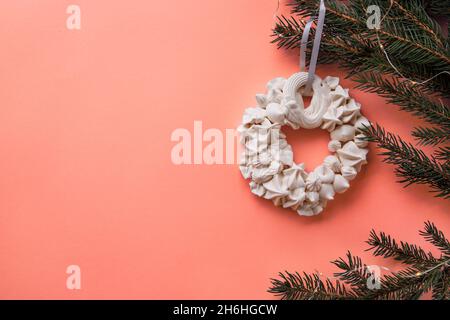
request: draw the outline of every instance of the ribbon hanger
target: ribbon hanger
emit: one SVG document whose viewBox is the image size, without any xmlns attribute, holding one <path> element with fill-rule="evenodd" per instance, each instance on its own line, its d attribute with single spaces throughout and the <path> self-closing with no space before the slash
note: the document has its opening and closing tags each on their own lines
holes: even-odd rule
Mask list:
<svg viewBox="0 0 450 320">
<path fill-rule="evenodd" d="M 324 2 L 324 0 L 321 0 L 320 3 L 318 19 L 311 57 L 309 67 L 308 76 L 308 80 L 306 86 L 306 91 L 310 91 L 314 79 L 318 56 L 322 34 L 325 17 L 326 9 Z M 313 21 L 312 17 L 310 17 L 304 28 L 303 34 L 301 39 L 300 50 L 300 71 L 304 70 L 306 66 L 306 52 L 309 35 L 311 27 Z"/>
<path fill-rule="evenodd" d="M 300 127 L 307 128 L 315 128 L 320 126 L 323 116 L 329 105 L 329 97 L 327 91 L 321 86 L 315 87 L 312 96 L 311 102 L 309 106 L 305 108 L 302 95 L 309 95 L 313 92 L 312 87 L 314 82 L 318 56 L 326 11 L 324 0 L 320 0 L 320 4 L 315 36 L 313 43 L 312 52 L 308 72 L 304 71 L 306 64 L 306 53 L 309 35 L 314 18 L 310 17 L 304 28 L 300 44 L 300 72 L 293 74 L 286 82 L 284 86 L 283 91 L 286 99 L 294 100 L 298 109 L 298 123 Z M 304 88 L 304 92 L 299 95 L 299 88 Z"/>
</svg>

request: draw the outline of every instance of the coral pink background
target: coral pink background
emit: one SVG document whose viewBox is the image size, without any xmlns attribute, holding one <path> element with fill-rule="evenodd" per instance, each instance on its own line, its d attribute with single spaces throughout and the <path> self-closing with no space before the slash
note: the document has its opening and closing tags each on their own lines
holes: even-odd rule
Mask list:
<svg viewBox="0 0 450 320">
<path fill-rule="evenodd" d="M 270 277 L 283 270 L 319 270 L 329 276 L 335 269 L 329 261 L 345 254 L 347 248 L 365 258 L 366 263 L 396 268 L 399 264 L 369 255 L 365 242 L 371 228 L 385 231 L 400 239 L 424 245 L 417 232 L 428 218 L 450 236 L 449 204 L 426 193 L 427 188 L 415 186 L 405 189 L 395 182 L 393 167 L 382 163 L 372 147 L 370 161 L 347 193 L 338 196 L 319 217 L 301 217 L 292 212 L 276 208 L 269 202 L 252 196 L 236 165 L 174 166 L 171 161 L 171 132 L 177 128 L 193 129 L 193 120 L 202 120 L 204 128 L 236 128 L 245 108 L 254 104 L 254 94 L 263 91 L 267 81 L 277 76 L 287 77 L 298 70 L 296 52 L 277 51 L 269 42 L 276 0 L 180 1 L 18 0 L 0 2 L 0 104 L 0 298 L 194 298 L 273 298 L 266 292 Z M 350 94 L 363 104 L 365 115 L 406 138 L 417 120 L 375 95 L 352 90 Z M 320 163 L 326 154 L 327 132 L 317 130 L 289 131 L 289 140 L 294 147 L 296 160 L 306 162 L 308 169 Z M 82 6 L 82 28 L 79 32 L 66 30 L 66 7 L 73 3 Z M 66 290 L 66 267 L 71 264 L 80 265 L 82 273 L 82 290 Z M 318 75 L 346 75 L 335 66 L 319 66 Z M 344 86 L 352 88 L 354 83 L 343 79 Z"/>
</svg>

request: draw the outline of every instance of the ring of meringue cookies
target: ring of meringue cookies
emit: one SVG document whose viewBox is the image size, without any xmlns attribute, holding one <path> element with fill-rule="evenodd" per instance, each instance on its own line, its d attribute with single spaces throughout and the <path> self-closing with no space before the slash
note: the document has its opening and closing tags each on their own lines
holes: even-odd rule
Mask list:
<svg viewBox="0 0 450 320">
<path fill-rule="evenodd" d="M 356 177 L 362 166 L 367 163 L 366 157 L 368 152 L 367 143 L 361 130 L 371 124 L 361 113 L 361 105 L 348 95 L 348 90 L 339 86 L 339 78 L 333 77 L 320 78 L 316 75 L 312 84 L 313 96 L 309 108 L 315 108 L 314 103 L 326 101 L 326 106 L 317 126 L 329 131 L 331 139 L 327 147 L 331 153 L 324 159 L 323 163 L 310 172 L 306 172 L 304 164 L 296 164 L 293 160 L 293 151 L 281 129 L 282 126 L 287 125 L 295 129 L 300 129 L 305 112 L 302 99 L 294 98 L 285 94 L 288 80 L 281 78 L 276 78 L 268 82 L 266 94 L 256 94 L 257 106 L 245 110 L 242 123 L 238 129 L 244 150 L 239 163 L 240 170 L 244 178 L 251 180 L 249 184 L 252 193 L 260 197 L 271 200 L 275 205 L 294 210 L 301 216 L 312 216 L 321 213 L 326 206 L 328 201 L 333 200 L 336 194 L 345 192 L 350 186 L 350 181 Z M 300 88 L 299 93 L 306 96 L 305 88 Z"/>
</svg>

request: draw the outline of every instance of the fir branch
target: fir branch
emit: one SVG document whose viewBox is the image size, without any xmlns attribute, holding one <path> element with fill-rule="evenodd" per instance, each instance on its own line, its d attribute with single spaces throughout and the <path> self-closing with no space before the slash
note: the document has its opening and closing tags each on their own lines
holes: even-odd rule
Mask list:
<svg viewBox="0 0 450 320">
<path fill-rule="evenodd" d="M 332 34 L 325 34 L 322 39 L 321 44 L 321 53 L 319 56 L 319 63 L 332 63 L 336 62 L 336 58 L 339 57 L 341 66 L 349 71 L 349 77 L 366 72 L 374 71 L 386 75 L 398 77 L 397 73 L 388 62 L 382 53 L 380 49 L 375 46 L 375 42 L 363 38 L 359 36 L 345 37 L 336 36 Z M 433 79 L 422 86 L 424 90 L 429 92 L 436 91 L 440 92 L 444 97 L 450 97 L 450 81 L 446 80 L 450 77 L 446 74 L 439 74 L 437 77 L 438 72 L 431 68 L 426 68 L 422 65 L 410 64 L 406 65 L 394 57 L 391 57 L 391 61 L 399 68 L 404 76 L 421 81 L 434 77 Z M 272 43 L 276 43 L 279 48 L 283 47 L 289 49 L 298 48 L 300 41 L 302 32 L 303 24 L 299 22 L 298 27 L 295 26 L 295 18 L 289 18 L 283 17 L 283 23 L 278 22 L 273 31 L 273 38 Z M 295 31 L 295 28 L 299 28 L 300 31 Z M 314 29 L 311 33 L 314 38 Z M 311 53 L 309 47 L 307 53 Z"/>
<path fill-rule="evenodd" d="M 450 147 L 448 146 L 444 146 L 446 147 L 440 147 L 434 152 L 434 156 L 436 160 L 444 162 L 443 166 L 450 166 Z M 447 170 L 450 170 L 450 168 L 447 168 Z"/>
<path fill-rule="evenodd" d="M 288 49 L 299 48 L 302 35 L 305 24 L 304 20 L 298 20 L 294 17 L 287 17 L 284 15 L 277 17 L 277 21 L 273 30 L 272 36 L 273 38 L 271 42 L 277 45 L 278 48 L 284 48 Z M 332 50 L 336 44 L 344 53 L 353 54 L 367 54 L 364 52 L 360 52 L 357 47 L 363 47 L 369 44 L 363 40 L 357 37 L 340 37 L 338 33 L 334 32 L 329 32 L 322 37 L 321 45 L 325 45 L 328 49 L 325 51 Z M 315 30 L 311 29 L 311 34 L 310 38 L 313 38 L 315 34 Z"/>
<path fill-rule="evenodd" d="M 448 300 L 450 296 L 450 256 L 445 255 L 439 259 L 435 258 L 430 252 L 426 252 L 420 247 L 404 242 L 399 242 L 382 232 L 379 235 L 372 230 L 368 242 L 375 256 L 392 257 L 409 265 L 403 270 L 385 275 L 376 275 L 371 273 L 359 257 L 352 255 L 350 251 L 343 257 L 331 262 L 341 270 L 333 275 L 337 278 L 333 283 L 328 277 L 325 281 L 317 274 L 304 274 L 286 272 L 279 274 L 280 279 L 271 279 L 272 286 L 267 291 L 286 300 L 309 300 L 313 299 L 328 300 L 346 300 L 350 299 L 367 300 L 396 300 L 419 299 L 425 293 L 431 290 L 433 299 L 441 299 Z M 437 229 L 431 222 L 426 222 L 425 229 L 421 233 L 426 239 L 434 244 L 444 252 L 450 252 L 450 244 L 442 232 Z M 378 287 L 370 288 L 368 284 L 372 280 L 377 281 Z"/>
<path fill-rule="evenodd" d="M 435 146 L 442 143 L 447 142 L 450 138 L 450 127 L 445 129 L 437 128 L 430 128 L 418 127 L 413 130 L 412 135 L 418 140 L 420 145 L 428 145 Z"/>
<path fill-rule="evenodd" d="M 450 17 L 450 0 L 421 0 L 423 6 L 424 6 L 425 10 L 430 16 L 437 17 L 443 16 L 444 17 Z M 406 1 L 408 0 L 403 0 Z"/>
<path fill-rule="evenodd" d="M 382 232 L 378 235 L 374 230 L 371 230 L 368 242 L 370 248 L 366 250 L 373 250 L 374 256 L 381 256 L 385 258 L 393 257 L 396 260 L 418 267 L 426 268 L 435 265 L 437 261 L 430 253 L 427 254 L 423 249 L 415 245 L 412 245 L 401 241 L 399 245 L 396 240 Z"/>
<path fill-rule="evenodd" d="M 411 22 L 413 26 L 417 26 L 431 37 L 440 47 L 444 47 L 444 40 L 442 36 L 442 31 L 437 23 L 429 17 L 427 13 L 425 8 L 420 0 L 412 0 L 406 2 L 402 1 L 394 0 L 392 2 L 399 10 L 403 14 L 399 17 L 404 17 Z"/>
<path fill-rule="evenodd" d="M 319 275 L 315 274 L 310 275 L 305 273 L 301 275 L 298 273 L 291 273 L 285 270 L 285 273 L 279 273 L 280 279 L 271 279 L 272 287 L 268 289 L 268 292 L 280 297 L 283 300 L 347 300 L 353 297 L 339 281 L 331 282 L 328 278 L 325 282 L 320 279 Z"/>
<path fill-rule="evenodd" d="M 450 58 L 448 53 L 433 46 L 428 38 L 416 34 L 407 29 L 398 28 L 395 22 L 387 20 L 384 25 L 385 29 L 381 28 L 378 32 L 385 48 L 389 55 L 399 56 L 406 62 L 429 65 L 436 68 L 436 71 L 450 71 Z"/>
<path fill-rule="evenodd" d="M 432 296 L 434 300 L 449 300 L 450 298 L 450 272 L 443 272 L 437 275 L 437 277 L 436 284 L 433 286 L 432 291 Z"/>
<path fill-rule="evenodd" d="M 293 17 L 287 18 L 283 15 L 278 17 L 277 16 L 277 21 L 273 30 L 273 38 L 272 43 L 276 43 L 279 49 L 283 47 L 289 49 L 298 47 L 301 39 L 301 34 L 300 30 L 303 30 L 304 26 L 304 21 L 298 21 Z"/>
<path fill-rule="evenodd" d="M 432 289 L 434 299 L 445 299 L 450 295 L 449 286 L 447 274 L 450 266 L 449 264 L 450 260 L 448 256 L 444 256 L 438 259 L 433 256 L 431 252 L 425 252 L 421 247 L 404 242 L 400 242 L 400 247 L 396 240 L 382 232 L 378 235 L 373 229 L 367 242 L 371 247 L 367 250 L 372 250 L 375 256 L 391 257 L 411 266 L 402 271 L 385 276 L 381 281 L 381 288 L 375 292 L 371 292 L 365 297 L 371 299 L 418 299 L 424 293 Z M 442 250 L 450 250 L 450 244 L 442 232 L 437 229 L 434 224 L 429 221 L 425 223 L 425 230 L 419 232 L 422 236 Z"/>
<path fill-rule="evenodd" d="M 374 1 L 352 1 L 346 5 L 336 1 L 326 1 L 327 13 L 321 49 L 321 55 L 320 62 L 334 62 L 338 56 L 344 62 L 344 66 L 353 74 L 363 71 L 373 70 L 398 77 L 397 71 L 387 62 L 383 52 L 377 45 L 377 32 L 366 27 L 366 7 Z M 444 72 L 450 72 L 450 52 L 448 46 L 444 47 L 431 40 L 429 33 L 406 19 L 399 20 L 386 19 L 382 29 L 378 31 L 380 38 L 389 54 L 392 62 L 402 74 L 419 82 L 433 78 L 423 85 L 433 91 L 438 91 L 446 97 L 450 97 L 450 75 Z M 298 46 L 303 30 L 303 22 L 294 23 L 297 20 L 293 17 L 289 26 L 278 23 L 273 31 L 274 41 L 280 47 L 293 48 Z M 318 2 L 309 0 L 295 0 L 291 4 L 294 15 L 313 16 L 318 13 Z M 422 9 L 422 13 L 417 19 L 428 29 L 436 28 L 436 23 L 429 19 L 425 11 L 419 5 L 414 12 Z M 375 2 L 386 12 L 389 2 L 380 0 Z M 395 17 L 402 15 L 402 11 L 395 6 L 391 11 Z M 329 39 L 337 39 L 339 44 L 347 43 L 347 46 L 335 46 Z M 407 8 L 411 10 L 405 2 L 401 0 L 403 9 Z M 355 48 L 358 54 L 355 56 Z"/>
<path fill-rule="evenodd" d="M 348 251 L 345 258 L 339 258 L 331 263 L 343 271 L 334 273 L 334 276 L 338 278 L 343 282 L 351 287 L 353 294 L 357 296 L 361 296 L 367 293 L 368 288 L 367 285 L 368 280 L 371 274 L 368 270 L 366 265 L 362 261 L 360 257 L 353 256 L 350 251 Z"/>
<path fill-rule="evenodd" d="M 354 80 L 359 83 L 356 87 L 368 92 L 375 93 L 387 99 L 388 102 L 399 106 L 401 110 L 409 112 L 416 116 L 421 118 L 432 124 L 439 125 L 450 129 L 450 108 L 442 103 L 438 103 L 432 100 L 420 90 L 420 86 L 412 84 L 406 81 L 401 81 L 395 78 L 384 78 L 380 75 L 374 72 L 368 72 L 357 75 Z"/>
<path fill-rule="evenodd" d="M 446 238 L 443 232 L 438 229 L 437 228 L 432 222 L 428 221 L 425 224 L 425 228 L 424 230 L 419 232 L 421 236 L 425 238 L 425 239 L 436 247 L 441 251 L 445 258 L 450 258 L 450 243 Z"/>
<path fill-rule="evenodd" d="M 372 1 L 356 1 L 354 0 L 349 2 L 349 6 L 333 1 L 326 1 L 327 11 L 327 22 L 326 26 L 341 31 L 356 31 L 369 37 L 374 40 L 377 31 L 386 42 L 385 46 L 397 51 L 408 51 L 404 58 L 422 64 L 425 62 L 442 66 L 447 70 L 450 63 L 449 53 L 434 45 L 433 41 L 428 41 L 428 37 L 421 36 L 418 30 L 411 30 L 411 28 L 399 28 L 398 25 L 386 18 L 385 23 L 380 30 L 375 31 L 367 28 L 366 23 L 366 8 L 372 4 L 376 4 L 386 13 L 389 7 L 389 2 L 384 0 Z M 293 13 L 303 16 L 313 16 L 318 12 L 319 2 L 308 0 L 295 0 L 292 5 L 293 7 Z M 395 14 L 395 7 L 391 7 L 391 12 Z M 425 26 L 428 21 L 421 21 Z"/>
<path fill-rule="evenodd" d="M 401 138 L 386 131 L 378 125 L 374 126 L 366 127 L 363 131 L 367 141 L 374 142 L 381 148 L 387 150 L 380 154 L 385 157 L 383 161 L 387 163 L 396 165 L 395 171 L 397 176 L 400 178 L 399 182 L 404 183 L 408 186 L 414 183 L 421 184 L 426 184 L 431 187 L 431 191 L 436 192 L 436 197 L 450 198 L 450 172 L 446 166 L 442 165 L 435 159 L 428 158 L 424 152 L 414 147 L 412 144 L 404 142 Z"/>
<path fill-rule="evenodd" d="M 419 269 L 413 268 L 406 268 L 406 269 L 396 273 L 392 273 L 391 275 L 387 275 L 381 279 L 380 287 L 379 289 L 370 291 L 364 298 L 370 300 L 415 300 L 420 298 L 424 293 L 429 291 L 432 288 L 435 275 L 440 270 L 433 270 L 433 272 L 421 273 Z"/>
</svg>

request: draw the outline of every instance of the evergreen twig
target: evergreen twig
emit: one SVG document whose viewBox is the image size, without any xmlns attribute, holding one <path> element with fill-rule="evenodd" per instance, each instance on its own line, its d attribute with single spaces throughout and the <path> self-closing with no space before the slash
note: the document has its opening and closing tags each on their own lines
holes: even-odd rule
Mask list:
<svg viewBox="0 0 450 320">
<path fill-rule="evenodd" d="M 377 124 L 376 126 L 371 126 L 364 128 L 363 132 L 369 142 L 375 142 L 379 148 L 387 150 L 381 153 L 385 158 L 382 160 L 387 163 L 396 165 L 395 171 L 397 176 L 400 178 L 399 182 L 404 183 L 408 186 L 414 183 L 421 184 L 426 184 L 430 186 L 432 191 L 436 192 L 436 197 L 450 198 L 450 171 L 448 167 L 440 163 L 434 158 L 429 158 L 422 150 L 418 149 L 411 144 L 404 141 L 399 137 L 391 133 L 387 132 Z"/>
<path fill-rule="evenodd" d="M 321 280 L 319 275 L 315 274 L 305 274 L 301 275 L 298 273 L 290 273 L 286 270 L 285 273 L 279 273 L 280 279 L 272 279 L 272 288 L 269 289 L 269 292 L 281 297 L 284 300 L 346 300 L 353 297 L 338 280 L 334 282 L 334 283 L 328 279 L 324 281 Z"/>
<path fill-rule="evenodd" d="M 426 240 L 439 248 L 443 255 L 439 258 L 435 258 L 430 252 L 426 252 L 418 246 L 404 242 L 399 242 L 383 232 L 379 234 L 372 230 L 369 237 L 368 243 L 375 256 L 392 257 L 408 265 L 404 270 L 376 277 L 362 261 L 361 258 L 355 256 L 348 252 L 345 258 L 340 258 L 332 262 L 341 271 L 334 273 L 334 281 L 327 277 L 324 281 L 319 274 L 291 273 L 287 271 L 280 273 L 278 279 L 271 279 L 271 286 L 267 291 L 286 300 L 347 300 L 351 299 L 360 300 L 392 300 L 419 299 L 425 293 L 431 290 L 433 299 L 441 299 L 448 300 L 450 296 L 450 244 L 442 232 L 435 227 L 431 222 L 425 222 L 425 229 L 420 233 Z M 368 283 L 379 285 L 371 287 Z"/>
<path fill-rule="evenodd" d="M 450 72 L 450 51 L 448 43 L 442 36 L 443 32 L 435 20 L 430 18 L 421 1 L 416 0 L 404 1 L 395 1 L 399 4 L 392 7 L 387 18 L 383 22 L 382 28 L 378 31 L 367 28 L 366 23 L 367 16 L 366 9 L 369 5 L 378 4 L 383 13 L 387 12 L 390 1 L 380 0 L 351 0 L 347 6 L 339 1 L 326 1 L 327 13 L 321 50 L 321 62 L 334 62 L 337 57 L 344 62 L 343 66 L 349 70 L 351 74 L 372 69 L 376 69 L 383 74 L 398 76 L 397 71 L 385 61 L 384 53 L 380 50 L 376 39 L 378 34 L 393 63 L 401 73 L 408 77 L 413 78 L 419 82 L 441 73 L 423 86 L 448 97 L 450 94 L 449 74 L 440 72 Z M 295 16 L 315 16 L 318 11 L 318 1 L 304 0 L 295 0 L 290 3 L 294 15 L 290 18 L 282 17 L 274 28 L 273 41 L 280 47 L 291 48 L 298 47 L 304 26 L 303 22 Z M 337 41 L 340 45 L 332 44 Z"/>
<path fill-rule="evenodd" d="M 422 92 L 418 86 L 406 81 L 393 78 L 384 78 L 380 75 L 374 72 L 367 72 L 356 76 L 354 81 L 358 82 L 357 88 L 373 93 L 376 93 L 386 99 L 390 103 L 400 106 L 400 109 L 411 113 L 415 116 L 421 118 L 430 123 L 444 127 L 447 135 L 450 135 L 450 107 L 432 99 L 427 95 L 431 92 Z"/>
<path fill-rule="evenodd" d="M 367 250 L 373 250 L 373 254 L 376 256 L 381 256 L 385 258 L 391 257 L 404 263 L 419 267 L 428 267 L 436 264 L 436 259 L 431 254 L 427 254 L 423 249 L 415 245 L 411 245 L 404 242 L 397 243 L 397 241 L 390 236 L 382 232 L 378 235 L 374 230 L 371 230 L 368 242 L 370 248 Z"/>
<path fill-rule="evenodd" d="M 436 128 L 428 128 L 418 127 L 413 130 L 412 135 L 418 140 L 420 145 L 428 145 L 435 146 L 442 143 L 447 142 L 450 138 L 450 128 L 446 129 Z"/>
<path fill-rule="evenodd" d="M 441 251 L 444 256 L 450 257 L 450 243 L 446 238 L 442 231 L 438 230 L 434 224 L 429 221 L 425 222 L 425 227 L 424 231 L 420 231 L 421 236 L 423 236 L 426 240 L 427 241 L 431 243 L 435 246 Z"/>
</svg>

